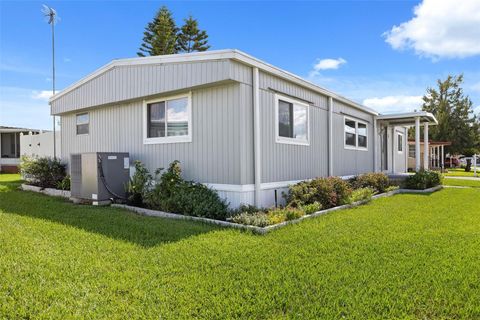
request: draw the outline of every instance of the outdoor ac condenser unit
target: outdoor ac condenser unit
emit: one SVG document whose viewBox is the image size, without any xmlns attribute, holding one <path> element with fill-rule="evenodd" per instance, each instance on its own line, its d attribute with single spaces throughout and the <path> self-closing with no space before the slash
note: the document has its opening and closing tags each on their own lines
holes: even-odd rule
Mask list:
<svg viewBox="0 0 480 320">
<path fill-rule="evenodd" d="M 124 200 L 126 196 L 125 187 L 129 180 L 129 171 L 130 167 L 129 158 L 129 153 L 99 152 L 92 153 L 72 154 L 70 163 L 71 170 L 71 196 L 80 200 L 90 201 L 94 204 L 104 204 L 109 203 L 110 199 L 117 199 Z"/>
</svg>

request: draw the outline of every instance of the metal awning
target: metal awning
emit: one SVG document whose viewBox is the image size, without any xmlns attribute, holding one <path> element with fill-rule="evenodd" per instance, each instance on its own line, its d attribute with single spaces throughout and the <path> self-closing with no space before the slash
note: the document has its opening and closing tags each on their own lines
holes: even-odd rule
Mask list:
<svg viewBox="0 0 480 320">
<path fill-rule="evenodd" d="M 421 123 L 427 122 L 431 125 L 435 125 L 439 123 L 433 114 L 425 111 L 417 111 L 415 112 L 406 113 L 390 114 L 380 115 L 376 118 L 380 121 L 389 122 L 387 123 L 391 125 L 402 126 L 411 126 L 415 125 L 415 121 L 418 117 Z"/>
</svg>

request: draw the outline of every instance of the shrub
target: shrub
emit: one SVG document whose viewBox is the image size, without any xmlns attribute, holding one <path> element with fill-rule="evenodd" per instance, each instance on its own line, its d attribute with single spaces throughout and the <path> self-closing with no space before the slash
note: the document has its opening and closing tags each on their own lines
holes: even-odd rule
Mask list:
<svg viewBox="0 0 480 320">
<path fill-rule="evenodd" d="M 261 227 L 264 227 L 269 225 L 269 220 L 267 214 L 263 212 L 256 212 L 252 213 L 246 212 L 244 212 L 237 215 L 233 216 L 232 220 L 236 223 Z"/>
<path fill-rule="evenodd" d="M 69 175 L 66 175 L 61 181 L 57 182 L 56 188 L 62 190 L 70 190 L 71 183 L 71 179 Z"/>
<path fill-rule="evenodd" d="M 414 189 L 421 190 L 437 186 L 441 184 L 443 179 L 441 173 L 434 171 L 421 170 L 410 176 L 406 180 L 406 187 L 410 189 Z"/>
<path fill-rule="evenodd" d="M 232 220 L 237 223 L 256 226 L 263 227 L 297 219 L 305 215 L 305 213 L 302 209 L 296 208 L 290 208 L 273 208 L 269 210 L 265 211 L 249 212 L 243 212 L 234 216 L 233 216 Z"/>
<path fill-rule="evenodd" d="M 183 180 L 181 176 L 181 169 L 178 161 L 174 161 L 170 165 L 166 172 L 161 175 L 160 180 L 153 189 L 148 191 L 144 196 L 144 203 L 149 207 L 153 209 L 193 216 L 204 217 L 224 220 L 228 212 L 228 203 L 221 199 L 216 192 L 201 184 Z"/>
<path fill-rule="evenodd" d="M 281 223 L 285 221 L 288 221 L 297 219 L 305 215 L 304 211 L 300 209 L 296 208 L 276 208 L 267 212 L 267 215 L 269 220 L 269 224 L 272 224 L 270 225 Z"/>
<path fill-rule="evenodd" d="M 321 210 L 322 208 L 322 207 L 321 203 L 317 202 L 315 202 L 313 203 L 301 206 L 301 210 L 303 210 L 307 216 Z"/>
<path fill-rule="evenodd" d="M 130 179 L 126 186 L 127 204 L 135 206 L 143 206 L 144 198 L 146 194 L 151 188 L 153 184 L 153 176 L 149 172 L 147 168 L 143 165 L 141 161 L 137 160 L 135 162 L 134 160 L 135 172 Z"/>
<path fill-rule="evenodd" d="M 44 188 L 56 188 L 59 182 L 60 184 L 66 176 L 66 166 L 59 159 L 47 157 L 32 158 L 25 156 L 21 158 L 20 170 L 21 168 L 21 173 L 28 183 L 34 185 Z"/>
<path fill-rule="evenodd" d="M 389 185 L 389 179 L 387 175 L 383 173 L 368 173 L 357 176 L 351 182 L 354 189 L 367 188 L 367 187 L 372 188 L 375 192 L 379 193 L 383 193 Z"/>
<path fill-rule="evenodd" d="M 399 189 L 399 186 L 393 185 L 388 187 L 385 189 L 385 192 L 389 192 L 394 191 Z"/>
<path fill-rule="evenodd" d="M 361 201 L 369 201 L 371 200 L 373 195 L 374 195 L 374 190 L 369 187 L 365 187 L 367 188 L 363 188 L 355 189 L 352 193 L 349 199 L 349 203 L 353 203 Z"/>
<path fill-rule="evenodd" d="M 295 207 L 299 207 L 317 202 L 321 204 L 323 208 L 329 208 L 344 204 L 348 202 L 348 199 L 352 191 L 349 183 L 338 177 L 330 177 L 326 178 L 317 178 L 310 181 L 304 181 L 289 187 L 289 192 L 286 198 L 288 206 Z"/>
</svg>

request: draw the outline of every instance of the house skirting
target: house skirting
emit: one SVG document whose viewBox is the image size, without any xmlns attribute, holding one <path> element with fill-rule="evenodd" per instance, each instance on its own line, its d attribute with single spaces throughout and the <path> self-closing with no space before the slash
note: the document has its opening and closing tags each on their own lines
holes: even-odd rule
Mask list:
<svg viewBox="0 0 480 320">
<path fill-rule="evenodd" d="M 5 173 L 18 173 L 19 171 L 20 158 L 0 158 L 0 172 Z"/>
<path fill-rule="evenodd" d="M 226 199 L 230 204 L 230 208 L 236 208 L 243 204 L 248 205 L 255 205 L 255 184 L 238 185 L 203 183 L 212 189 L 216 190 L 220 197 Z M 267 183 L 262 183 L 260 187 L 260 207 L 271 207 L 276 205 L 281 205 L 285 203 L 285 200 L 281 194 L 288 192 L 288 186 L 298 183 L 303 180 L 299 180 L 295 181 L 287 181 Z"/>
</svg>

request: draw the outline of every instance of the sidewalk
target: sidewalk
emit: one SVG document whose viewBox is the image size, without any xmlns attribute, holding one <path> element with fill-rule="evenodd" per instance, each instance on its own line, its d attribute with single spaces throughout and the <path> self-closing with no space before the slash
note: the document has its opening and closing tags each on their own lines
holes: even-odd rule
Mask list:
<svg viewBox="0 0 480 320">
<path fill-rule="evenodd" d="M 476 174 L 479 176 L 479 177 L 470 177 L 454 176 L 444 176 L 444 178 L 449 179 L 466 180 L 480 181 L 480 176 L 480 172 Z"/>
</svg>

